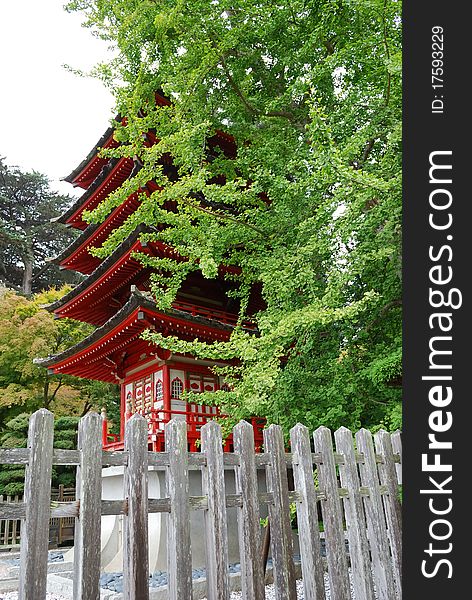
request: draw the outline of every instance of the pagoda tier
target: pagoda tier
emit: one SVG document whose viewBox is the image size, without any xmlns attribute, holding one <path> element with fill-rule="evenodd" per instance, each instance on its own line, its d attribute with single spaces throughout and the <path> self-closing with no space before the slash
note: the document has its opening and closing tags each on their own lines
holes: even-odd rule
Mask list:
<svg viewBox="0 0 472 600">
<path fill-rule="evenodd" d="M 128 301 L 114 316 L 80 343 L 57 355 L 35 361 L 40 365 L 48 368 L 51 373 L 72 375 L 85 378 L 121 384 L 121 420 L 120 435 L 110 435 L 105 429 L 104 438 L 104 448 L 113 449 L 122 448 L 125 421 L 137 411 L 148 420 L 149 442 L 154 450 L 164 450 L 164 426 L 172 417 L 179 416 L 187 420 L 189 448 L 195 452 L 202 425 L 219 414 L 216 407 L 187 402 L 181 398 L 184 390 L 198 393 L 224 389 L 225 383 L 210 370 L 217 364 L 224 365 L 224 361 L 219 362 L 198 360 L 189 355 L 172 355 L 170 351 L 162 349 L 142 339 L 141 334 L 146 330 L 151 330 L 190 341 L 196 339 L 210 343 L 229 339 L 233 327 L 215 320 L 197 316 L 175 309 L 160 311 L 149 297 L 134 291 Z M 264 420 L 254 420 L 256 445 L 260 447 L 262 441 L 261 430 Z M 230 449 L 230 439 L 226 448 Z"/>
<path fill-rule="evenodd" d="M 173 249 L 160 242 L 142 242 L 138 239 L 145 229 L 141 226 L 132 234 L 90 275 L 60 299 L 45 307 L 59 318 L 68 317 L 98 326 L 103 325 L 127 300 L 133 287 L 143 291 L 149 291 L 152 270 L 145 266 L 133 256 L 138 252 L 146 255 L 177 260 L 183 260 Z M 223 279 L 223 274 L 231 268 L 220 267 L 220 278 L 210 280 L 203 277 L 199 271 L 190 273 L 182 285 L 173 304 L 175 308 L 192 314 L 216 319 L 225 324 L 236 324 L 238 317 L 238 304 L 226 295 L 231 285 Z M 251 296 L 249 310 L 254 312 L 260 308 L 260 296 L 254 292 Z M 245 324 L 251 328 L 249 323 Z"/>
<path fill-rule="evenodd" d="M 134 193 L 127 198 L 127 200 L 113 210 L 102 224 L 91 224 L 66 248 L 57 256 L 48 262 L 59 265 L 62 268 L 76 271 L 85 274 L 91 274 L 100 264 L 103 260 L 90 254 L 89 249 L 100 247 L 113 231 L 122 225 L 127 218 L 134 212 L 139 205 L 138 194 Z"/>
<path fill-rule="evenodd" d="M 119 144 L 114 138 L 114 128 L 110 127 L 105 132 L 83 161 L 67 176 L 63 180 L 71 184 L 75 187 L 80 187 L 86 190 L 99 174 L 101 170 L 108 162 L 108 158 L 103 158 L 98 156 L 100 149 L 111 149 L 116 148 Z M 120 120 L 118 116 L 116 120 Z"/>
<path fill-rule="evenodd" d="M 86 210 L 90 211 L 97 207 L 99 203 L 115 190 L 131 175 L 134 164 L 132 159 L 128 158 L 121 158 L 119 159 L 111 159 L 101 170 L 99 174 L 90 185 L 84 193 L 68 210 L 55 220 L 56 221 L 78 229 L 85 230 L 88 225 L 82 218 L 83 212 Z"/>
<path fill-rule="evenodd" d="M 167 336 L 172 335 L 184 340 L 193 340 L 197 338 L 202 341 L 208 342 L 228 340 L 233 327 L 222 323 L 217 320 L 193 315 L 177 309 L 159 310 L 149 295 L 134 290 L 125 305 L 111 318 L 80 343 L 55 356 L 38 360 L 37 363 L 49 368 L 54 374 L 65 374 L 115 383 L 124 377 L 128 369 L 135 368 L 144 360 L 157 353 L 163 356 L 167 353 L 140 338 L 141 333 L 147 329 L 158 331 Z"/>
</svg>

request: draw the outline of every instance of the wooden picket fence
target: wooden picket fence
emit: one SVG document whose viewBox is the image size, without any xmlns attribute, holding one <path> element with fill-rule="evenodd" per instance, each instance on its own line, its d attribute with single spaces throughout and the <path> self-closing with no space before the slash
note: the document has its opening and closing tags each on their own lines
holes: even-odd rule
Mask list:
<svg viewBox="0 0 472 600">
<path fill-rule="evenodd" d="M 124 598 L 128 600 L 148 600 L 148 513 L 167 513 L 168 596 L 170 600 L 192 600 L 192 571 L 190 525 L 190 510 L 203 510 L 205 528 L 207 600 L 229 600 L 227 507 L 237 507 L 242 597 L 248 600 L 265 599 L 264 568 L 261 558 L 260 505 L 266 503 L 269 512 L 274 583 L 277 600 L 297 600 L 289 503 L 296 503 L 304 600 L 325 600 L 324 566 L 321 551 L 318 509 L 320 503 L 325 535 L 327 572 L 332 600 L 351 600 L 349 570 L 356 600 L 396 600 L 401 594 L 401 515 L 398 487 L 401 482 L 401 439 L 399 433 L 389 434 L 381 430 L 374 437 L 364 428 L 354 435 L 343 427 L 334 433 L 335 448 L 330 429 L 321 427 L 313 433 L 313 449 L 307 427 L 298 424 L 290 432 L 291 452 L 287 453 L 281 428 L 273 424 L 264 431 L 264 452 L 255 454 L 252 426 L 243 420 L 233 429 L 234 453 L 223 453 L 220 425 L 212 420 L 202 427 L 201 453 L 188 453 L 186 423 L 175 419 L 166 425 L 166 450 L 160 453 L 148 452 L 146 419 L 136 414 L 126 423 L 125 448 L 123 452 L 103 452 L 101 445 L 101 417 L 93 412 L 82 418 L 79 427 L 78 450 L 53 450 L 53 414 L 43 409 L 31 416 L 27 449 L 0 450 L 0 463 L 26 464 L 24 503 L 0 504 L 0 518 L 22 518 L 22 531 L 19 600 L 43 600 L 46 594 L 48 525 L 50 517 L 74 517 L 76 521 L 74 563 L 74 600 L 99 600 L 101 515 L 124 515 L 123 554 Z M 77 501 L 50 504 L 51 470 L 53 465 L 77 465 Z M 101 500 L 102 467 L 124 465 L 125 500 Z M 148 498 L 148 465 L 165 469 L 167 498 Z M 200 468 L 202 476 L 202 496 L 189 496 L 189 468 Z M 224 466 L 235 470 L 236 494 L 225 493 Z M 258 492 L 257 468 L 265 468 L 267 492 Z M 289 490 L 287 468 L 293 469 L 294 490 Z"/>
<path fill-rule="evenodd" d="M 0 549 L 4 549 L 13 548 L 19 546 L 20 536 L 20 527 L 21 521 L 18 519 L 0 519 Z M 0 505 L 4 503 L 17 503 L 22 502 L 22 497 L 18 495 L 0 495 Z"/>
<path fill-rule="evenodd" d="M 75 521 L 74 517 L 68 517 L 66 518 L 54 518 L 50 520 L 49 535 L 49 545 L 52 547 L 59 546 L 66 542 L 72 542 L 74 538 L 74 529 Z M 21 519 L 0 519 L 0 550 L 4 551 L 16 549 L 20 545 L 21 533 Z M 67 488 L 62 484 L 57 488 L 51 490 L 51 501 L 62 502 L 75 499 L 75 488 Z M 23 503 L 23 497 L 19 495 L 0 495 L 0 506 L 4 503 Z"/>
</svg>

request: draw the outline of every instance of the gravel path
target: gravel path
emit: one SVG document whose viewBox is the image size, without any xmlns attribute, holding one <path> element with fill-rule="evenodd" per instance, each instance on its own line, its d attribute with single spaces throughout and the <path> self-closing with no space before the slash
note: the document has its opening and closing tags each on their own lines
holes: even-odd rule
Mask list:
<svg viewBox="0 0 472 600">
<path fill-rule="evenodd" d="M 18 600 L 18 593 L 16 592 L 10 592 L 6 593 L 4 592 L 0 592 L 0 600 Z M 68 600 L 67 598 L 61 595 L 47 593 L 46 598 L 46 600 Z"/>
<path fill-rule="evenodd" d="M 271 584 L 266 586 L 265 591 L 265 600 L 275 600 L 276 597 L 275 594 L 274 586 Z M 304 600 L 303 581 L 302 579 L 296 581 L 297 593 L 297 600 Z M 326 600 L 330 600 L 330 591 L 328 577 L 326 572 L 324 577 L 325 581 Z M 230 600 L 242 600 L 243 598 L 241 591 L 231 592 Z M 354 597 L 352 587 L 351 583 L 351 596 Z M 207 600 L 206 598 L 202 600 Z"/>
</svg>

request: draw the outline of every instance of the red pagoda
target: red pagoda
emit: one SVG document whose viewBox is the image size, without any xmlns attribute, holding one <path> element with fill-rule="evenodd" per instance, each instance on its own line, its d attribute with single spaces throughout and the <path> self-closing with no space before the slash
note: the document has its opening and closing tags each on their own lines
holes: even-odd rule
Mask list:
<svg viewBox="0 0 472 600">
<path fill-rule="evenodd" d="M 58 266 L 85 274 L 85 279 L 58 301 L 46 307 L 58 318 L 71 318 L 97 326 L 94 332 L 78 344 L 59 354 L 37 361 L 55 374 L 65 374 L 119 384 L 121 391 L 121 411 L 120 434 L 110 434 L 104 418 L 103 445 L 105 449 L 122 449 L 125 421 L 137 412 L 145 416 L 148 422 L 149 447 L 158 452 L 164 449 L 163 431 L 166 422 L 177 416 L 187 421 L 189 450 L 197 450 L 201 425 L 218 414 L 217 407 L 187 402 L 182 399 L 182 391 L 203 392 L 225 389 L 224 381 L 213 373 L 212 367 L 225 362 L 199 360 L 192 356 L 173 354 L 142 339 L 142 331 L 149 329 L 185 340 L 199 340 L 209 342 L 228 340 L 238 317 L 238 304 L 227 294 L 231 285 L 225 277 L 226 268 L 221 267 L 217 279 L 205 279 L 200 272 L 194 272 L 184 281 L 170 310 L 159 310 L 150 293 L 150 269 L 134 258 L 136 252 L 179 260 L 183 260 L 172 248 L 162 243 L 140 241 L 140 235 L 147 230 L 141 225 L 108 258 L 100 259 L 90 254 L 89 249 L 100 246 L 139 206 L 138 192 L 133 193 L 119 206 L 112 210 L 101 224 L 87 224 L 83 219 L 84 211 L 93 209 L 139 169 L 139 162 L 126 158 L 108 160 L 98 155 L 100 148 L 112 148 L 118 146 L 111 128 L 106 131 L 86 158 L 65 180 L 85 190 L 81 197 L 62 215 L 56 220 L 81 232 L 75 241 L 53 260 Z M 218 132 L 209 141 L 209 146 L 217 145 L 230 156 L 235 152 L 234 139 L 222 132 Z M 256 446 L 261 446 L 263 420 L 253 418 Z M 169 177 L 176 176 L 172 161 L 169 157 L 163 166 Z M 141 193 L 151 193 L 159 188 L 151 180 Z M 261 307 L 254 293 L 252 311 Z M 229 438 L 225 449 L 230 450 L 232 442 Z M 153 135 L 149 134 L 150 143 L 156 142 Z M 168 101 L 158 97 L 163 105 Z"/>
</svg>

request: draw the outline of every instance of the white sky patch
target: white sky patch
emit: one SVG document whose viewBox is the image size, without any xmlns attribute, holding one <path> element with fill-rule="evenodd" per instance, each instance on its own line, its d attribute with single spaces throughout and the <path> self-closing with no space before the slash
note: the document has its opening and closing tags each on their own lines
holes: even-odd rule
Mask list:
<svg viewBox="0 0 472 600">
<path fill-rule="evenodd" d="M 336 95 L 343 98 L 348 94 L 344 88 L 344 77 L 347 72 L 345 67 L 337 67 L 333 72 L 332 78 L 333 76 L 334 90 Z"/>
<path fill-rule="evenodd" d="M 52 187 L 59 192 L 78 195 L 69 184 L 59 181 L 81 162 L 109 125 L 109 120 L 113 117 L 114 98 L 98 80 L 82 78 L 66 71 L 61 65 L 68 64 L 74 68 L 87 71 L 97 63 L 106 59 L 108 55 L 106 43 L 92 36 L 90 31 L 81 27 L 81 15 L 66 13 L 62 7 L 66 0 L 16 0 L 12 2 L 2 2 L 0 8 L 0 45 L 2 90 L 0 94 L 0 156 L 5 157 L 7 164 L 19 166 L 23 170 L 35 170 L 46 174 L 51 180 Z"/>
</svg>

